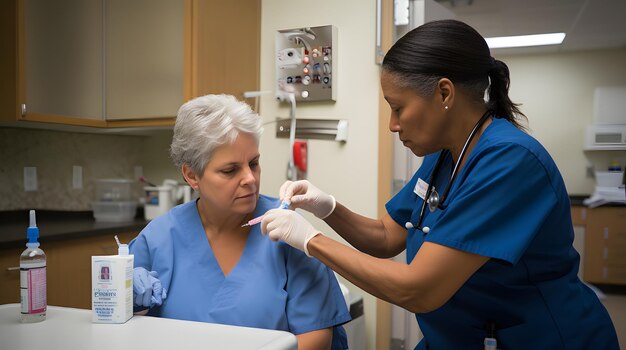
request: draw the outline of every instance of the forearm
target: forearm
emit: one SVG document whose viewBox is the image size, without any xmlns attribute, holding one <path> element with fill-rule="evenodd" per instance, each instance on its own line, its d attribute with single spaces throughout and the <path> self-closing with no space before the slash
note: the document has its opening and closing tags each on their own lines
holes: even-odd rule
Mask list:
<svg viewBox="0 0 626 350">
<path fill-rule="evenodd" d="M 384 258 L 392 257 L 400 253 L 404 248 L 404 240 L 393 239 L 384 226 L 382 220 L 369 218 L 356 213 L 341 204 L 337 202 L 334 212 L 324 220 L 328 225 L 353 246 L 359 250 L 366 253 L 377 257 Z"/>
<path fill-rule="evenodd" d="M 310 254 L 360 288 L 376 297 L 402 307 L 413 312 L 422 312 L 429 311 L 432 307 L 427 295 L 428 287 L 425 283 L 421 283 L 412 276 L 408 265 L 387 259 L 378 258 L 364 254 L 322 235 L 319 235 L 309 241 L 308 248 Z"/>
<path fill-rule="evenodd" d="M 409 265 L 386 259 L 377 258 L 361 253 L 323 235 L 317 235 L 309 241 L 307 246 L 310 254 L 350 281 L 370 294 L 404 308 L 415 313 L 420 313 L 432 311 L 444 305 L 480 267 L 488 261 L 488 257 L 466 252 L 434 243 L 426 242 L 422 245 Z"/>
</svg>

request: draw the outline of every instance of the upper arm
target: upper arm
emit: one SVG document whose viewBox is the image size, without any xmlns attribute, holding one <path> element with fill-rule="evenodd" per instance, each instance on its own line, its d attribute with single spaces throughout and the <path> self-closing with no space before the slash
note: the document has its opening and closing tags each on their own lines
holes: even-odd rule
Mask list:
<svg viewBox="0 0 626 350">
<path fill-rule="evenodd" d="M 402 252 L 406 248 L 406 244 L 407 232 L 406 228 L 399 225 L 389 214 L 385 214 L 381 219 L 384 228 L 385 234 L 385 238 L 387 246 L 387 251 L 391 253 L 390 256 L 394 256 Z"/>
<path fill-rule="evenodd" d="M 326 328 L 317 330 L 300 334 L 296 336 L 298 345 L 298 350 L 305 350 L 310 349 L 314 350 L 325 349 L 330 349 L 332 341 L 332 328 Z"/>
<path fill-rule="evenodd" d="M 152 266 L 149 249 L 145 234 L 146 228 L 143 229 L 141 233 L 130 242 L 129 247 L 129 251 L 134 257 L 134 267 L 143 267 L 151 271 Z"/>
<path fill-rule="evenodd" d="M 287 262 L 287 283 L 285 288 L 288 294 L 286 313 L 290 331 L 295 334 L 306 333 L 311 331 L 342 324 L 350 320 L 349 312 L 344 298 L 333 271 L 324 265 L 319 260 L 309 258 L 302 252 L 294 248 L 286 246 L 289 252 Z"/>
</svg>

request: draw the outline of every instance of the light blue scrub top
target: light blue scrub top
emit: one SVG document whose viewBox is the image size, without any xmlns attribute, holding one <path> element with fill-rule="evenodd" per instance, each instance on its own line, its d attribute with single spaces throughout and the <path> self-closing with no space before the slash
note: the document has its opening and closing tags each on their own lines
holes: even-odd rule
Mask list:
<svg viewBox="0 0 626 350">
<path fill-rule="evenodd" d="M 333 349 L 347 349 L 346 333 L 340 325 L 351 320 L 346 304 L 333 272 L 316 259 L 307 257 L 304 253 L 282 242 L 274 242 L 260 232 L 260 224 L 251 228 L 242 257 L 225 278 L 208 241 L 194 200 L 178 206 L 149 223 L 130 244 L 130 253 L 134 255 L 134 266 L 158 272 L 163 287 L 167 289 L 167 297 L 162 306 L 150 310 L 148 315 L 177 319 L 216 323 L 286 331 L 296 334 L 333 327 Z M 254 217 L 261 215 L 268 210 L 280 206 L 277 199 L 260 195 Z"/>
<path fill-rule="evenodd" d="M 503 119 L 493 119 L 480 138 L 457 177 L 445 202 L 448 208 L 431 213 L 426 207 L 423 225 L 431 228 L 428 234 L 409 228 L 407 240 L 407 263 L 411 262 L 422 244 L 427 241 L 491 258 L 440 308 L 431 312 L 415 315 L 425 337 L 415 349 L 482 349 L 487 322 L 495 322 L 498 349 L 619 349 L 615 330 L 607 312 L 594 293 L 577 278 L 579 255 L 572 246 L 574 236 L 569 198 L 562 178 L 554 162 L 544 148 L 533 138 Z M 407 221 L 417 224 L 422 201 L 413 191 L 419 177 L 428 183 L 439 153 L 425 156 L 422 165 L 408 184 L 386 204 L 387 212 L 403 228 Z M 448 183 L 454 162 L 448 157 L 434 182 L 441 195 Z"/>
</svg>

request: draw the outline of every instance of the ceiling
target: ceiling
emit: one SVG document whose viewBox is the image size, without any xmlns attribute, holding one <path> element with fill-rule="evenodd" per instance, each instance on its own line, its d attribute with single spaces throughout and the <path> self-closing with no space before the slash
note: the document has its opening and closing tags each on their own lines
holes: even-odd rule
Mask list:
<svg viewBox="0 0 626 350">
<path fill-rule="evenodd" d="M 493 49 L 493 54 L 505 54 L 542 53 L 626 47 L 626 0 L 435 0 L 440 4 L 455 13 L 456 19 L 466 22 L 477 30 L 485 37 L 565 32 L 566 36 L 564 41 L 561 45 L 521 48 Z"/>
</svg>

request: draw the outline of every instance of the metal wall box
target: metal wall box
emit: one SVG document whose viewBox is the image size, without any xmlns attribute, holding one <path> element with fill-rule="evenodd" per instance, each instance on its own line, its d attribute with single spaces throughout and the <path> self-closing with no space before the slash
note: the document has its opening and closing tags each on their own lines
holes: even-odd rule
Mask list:
<svg viewBox="0 0 626 350">
<path fill-rule="evenodd" d="M 276 71 L 276 90 L 294 94 L 297 101 L 301 102 L 308 101 L 336 101 L 337 57 L 337 28 L 331 25 L 325 26 L 297 28 L 277 31 L 275 39 L 276 47 L 275 55 Z"/>
</svg>

